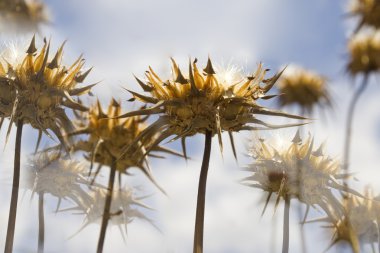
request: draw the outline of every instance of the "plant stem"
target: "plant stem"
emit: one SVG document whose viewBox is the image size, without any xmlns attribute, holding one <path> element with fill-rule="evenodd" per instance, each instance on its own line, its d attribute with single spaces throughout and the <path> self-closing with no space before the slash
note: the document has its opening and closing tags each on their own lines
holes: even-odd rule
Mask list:
<svg viewBox="0 0 380 253">
<path fill-rule="evenodd" d="M 43 253 L 44 251 L 45 232 L 44 212 L 44 192 L 40 192 L 39 195 L 38 210 L 39 224 L 38 243 L 38 253 Z"/>
<path fill-rule="evenodd" d="M 110 217 L 110 213 L 112 198 L 114 186 L 116 171 L 115 162 L 115 158 L 112 163 L 109 179 L 107 192 L 104 209 L 99 239 L 97 249 L 97 253 L 102 253 L 104 245 L 107 226 L 108 226 L 108 222 Z"/>
<path fill-rule="evenodd" d="M 212 134 L 210 131 L 206 131 L 205 138 L 205 144 L 203 158 L 200 175 L 199 179 L 198 192 L 197 201 L 196 216 L 194 236 L 194 240 L 193 253 L 203 253 L 203 245 L 204 223 L 205 199 L 206 191 L 207 177 L 210 158 L 211 148 Z"/>
<path fill-rule="evenodd" d="M 365 73 L 362 83 L 353 95 L 349 105 L 346 124 L 345 143 L 344 149 L 343 164 L 343 172 L 345 173 L 349 173 L 350 151 L 351 146 L 352 126 L 355 111 L 357 103 L 360 97 L 363 93 L 366 88 L 368 83 L 368 79 L 369 75 Z M 348 189 L 348 185 L 347 178 L 346 179 L 345 177 L 343 182 L 346 190 Z"/>
<path fill-rule="evenodd" d="M 13 250 L 13 245 L 15 229 L 17 209 L 18 195 L 19 190 L 20 174 L 20 169 L 21 147 L 22 133 L 23 125 L 23 121 L 19 120 L 17 123 L 17 128 L 15 148 L 14 165 L 14 171 L 12 189 L 10 208 L 9 215 L 5 247 L 4 253 L 11 253 Z"/>
<path fill-rule="evenodd" d="M 284 212 L 284 216 L 283 233 L 283 244 L 282 253 L 288 253 L 289 249 L 289 221 L 290 203 L 290 198 L 288 197 L 285 198 Z"/>
</svg>

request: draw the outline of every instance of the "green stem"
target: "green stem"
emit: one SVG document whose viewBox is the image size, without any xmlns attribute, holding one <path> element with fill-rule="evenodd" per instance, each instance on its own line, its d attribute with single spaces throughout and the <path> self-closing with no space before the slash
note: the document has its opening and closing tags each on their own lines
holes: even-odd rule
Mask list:
<svg viewBox="0 0 380 253">
<path fill-rule="evenodd" d="M 18 195 L 19 191 L 20 173 L 20 169 L 21 147 L 22 133 L 23 125 L 23 121 L 19 120 L 17 123 L 17 128 L 15 148 L 14 165 L 14 171 L 12 189 L 10 208 L 9 215 L 5 247 L 4 253 L 9 253 L 13 252 L 13 246 L 15 229 L 17 209 Z"/>
<path fill-rule="evenodd" d="M 39 224 L 38 243 L 38 253 L 43 253 L 44 251 L 45 232 L 44 210 L 44 193 L 40 191 L 39 195 L 38 210 Z"/>
<path fill-rule="evenodd" d="M 109 179 L 107 192 L 104 209 L 101 226 L 100 234 L 98 242 L 97 251 L 97 253 L 102 253 L 104 245 L 107 226 L 108 226 L 108 222 L 110 218 L 110 214 L 112 198 L 114 186 L 116 172 L 115 161 L 113 161 L 111 168 Z"/>
<path fill-rule="evenodd" d="M 366 88 L 368 83 L 368 79 L 369 75 L 365 74 L 362 82 L 360 86 L 353 95 L 349 105 L 346 124 L 345 141 L 344 151 L 343 162 L 343 172 L 345 173 L 349 173 L 350 152 L 351 146 L 352 129 L 352 125 L 354 117 L 355 110 L 359 99 L 361 95 L 362 95 Z M 343 182 L 346 189 L 347 190 L 348 189 L 348 185 L 347 178 L 345 178 Z"/>
<path fill-rule="evenodd" d="M 204 223 L 205 201 L 207 177 L 209 165 L 211 149 L 212 134 L 210 131 L 206 131 L 205 138 L 205 143 L 203 159 L 201 169 L 199 180 L 197 201 L 196 216 L 195 227 L 193 253 L 203 253 L 203 245 Z"/>
<path fill-rule="evenodd" d="M 288 253 L 289 251 L 289 222 L 290 204 L 290 198 L 286 197 L 285 200 L 284 211 L 284 215 L 283 234 L 283 244 L 282 253 Z"/>
</svg>

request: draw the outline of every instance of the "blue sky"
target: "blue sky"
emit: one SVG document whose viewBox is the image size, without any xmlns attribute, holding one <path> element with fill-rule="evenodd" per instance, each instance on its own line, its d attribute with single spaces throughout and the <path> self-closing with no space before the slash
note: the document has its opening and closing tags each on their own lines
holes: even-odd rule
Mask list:
<svg viewBox="0 0 380 253">
<path fill-rule="evenodd" d="M 352 82 L 345 73 L 346 52 L 345 45 L 353 23 L 344 17 L 347 1 L 316 0 L 312 1 L 290 0 L 234 0 L 219 1 L 161 0 L 157 1 L 139 0 L 72 0 L 58 1 L 48 0 L 48 4 L 54 24 L 41 28 L 40 37 L 52 37 L 53 46 L 57 47 L 63 40 L 69 39 L 65 50 L 65 60 L 69 63 L 80 54 L 84 52 L 88 67 L 95 66 L 87 82 L 103 81 L 95 88 L 95 93 L 105 105 L 112 96 L 124 101 L 130 97 L 120 86 L 140 91 L 132 75 L 142 76 L 149 65 L 163 75 L 169 75 L 170 65 L 169 57 L 175 57 L 181 66 L 186 66 L 189 56 L 198 58 L 203 64 L 209 55 L 215 62 L 239 64 L 247 72 L 255 70 L 257 63 L 262 62 L 274 72 L 286 65 L 294 63 L 314 70 L 328 77 L 335 104 L 335 113 L 328 113 L 326 121 L 317 120 L 305 129 L 315 136 L 318 143 L 327 140 L 327 148 L 333 157 L 342 158 L 344 121 L 349 97 L 352 91 Z M 239 185 L 236 181 L 247 175 L 239 169 L 250 161 L 244 155 L 249 134 L 238 135 L 239 165 L 236 164 L 227 145 L 222 159 L 215 139 L 211 158 L 206 210 L 205 237 L 205 253 L 228 253 L 269 252 L 273 246 L 277 253 L 281 247 L 282 206 L 277 212 L 274 219 L 270 211 L 260 220 L 263 204 L 260 200 L 261 192 Z M 143 185 L 147 192 L 156 193 L 146 201 L 157 211 L 150 213 L 164 234 L 158 232 L 147 223 L 136 221 L 130 224 L 126 243 L 124 243 L 117 228 L 112 228 L 107 235 L 105 252 L 163 252 L 174 253 L 191 252 L 197 182 L 201 160 L 203 139 L 199 135 L 189 142 L 192 159 L 188 164 L 181 160 L 171 158 L 167 160 L 153 162 L 155 177 L 170 195 L 164 196 L 151 186 L 147 180 L 136 171 L 136 175 L 128 180 L 132 185 Z M 376 166 L 379 162 L 379 129 L 380 115 L 376 83 L 372 84 L 358 108 L 354 131 L 352 167 L 362 181 L 355 186 L 359 189 L 379 176 Z M 55 199 L 51 198 L 47 207 L 47 252 L 94 252 L 100 226 L 92 225 L 71 240 L 62 240 L 73 234 L 80 226 L 82 218 L 64 214 L 54 214 Z M 30 203 L 26 197 L 20 205 L 15 246 L 17 252 L 33 251 L 36 246 L 36 199 Z M 0 208 L 0 227 L 5 227 L 9 201 L 13 143 L 11 138 L 1 158 L 5 168 L 2 178 L 4 182 L 0 199 L 3 204 Z M 328 244 L 328 237 L 318 225 L 308 225 L 306 229 L 310 252 L 322 252 Z M 291 252 L 300 252 L 296 208 L 294 208 L 292 221 Z M 25 135 L 23 152 L 27 154 L 32 151 L 37 132 L 28 128 Z M 280 130 L 274 134 L 290 139 L 296 130 Z M 5 233 L 0 229 L 0 249 L 3 245 Z M 15 36 L 0 34 L 0 38 L 6 40 Z M 277 103 L 269 102 L 268 106 L 275 107 Z M 275 227 L 275 236 L 271 231 Z M 125 103 L 128 108 L 134 107 Z"/>
</svg>

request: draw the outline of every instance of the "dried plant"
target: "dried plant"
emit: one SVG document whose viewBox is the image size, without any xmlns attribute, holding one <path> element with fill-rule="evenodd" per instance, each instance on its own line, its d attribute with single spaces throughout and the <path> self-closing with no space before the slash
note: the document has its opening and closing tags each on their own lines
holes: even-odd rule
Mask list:
<svg viewBox="0 0 380 253">
<path fill-rule="evenodd" d="M 119 172 L 119 185 L 121 185 L 121 174 L 128 174 L 130 168 L 135 167 L 141 169 L 156 186 L 163 191 L 158 185 L 154 179 L 150 170 L 146 156 L 147 150 L 175 154 L 175 152 L 160 146 L 154 143 L 154 135 L 150 141 L 141 145 L 134 141 L 146 127 L 145 121 L 147 117 L 143 118 L 138 116 L 125 119 L 118 119 L 122 112 L 119 103 L 112 99 L 108 109 L 107 113 L 103 112 L 102 108 L 99 102 L 91 108 L 87 114 L 80 116 L 81 120 L 80 123 L 81 127 L 70 135 L 75 135 L 86 134 L 88 138 L 77 141 L 73 147 L 75 151 L 82 151 L 86 152 L 86 157 L 91 163 L 91 172 L 93 163 L 98 163 L 98 167 L 95 173 L 94 181 L 102 166 L 107 166 L 111 169 L 108 186 L 108 194 L 106 200 L 98 246 L 98 252 L 102 252 L 103 248 L 108 220 L 110 216 L 110 209 L 112 206 L 112 197 L 116 172 Z"/>
<path fill-rule="evenodd" d="M 348 243 L 352 247 L 353 252 L 358 253 L 360 252 L 361 245 L 370 244 L 374 253 L 375 251 L 374 244 L 379 242 L 378 231 L 378 208 L 377 210 L 378 205 L 377 201 L 374 201 L 370 189 L 365 192 L 365 198 L 361 198 L 356 196 L 350 195 L 344 202 L 344 210 L 343 214 L 334 212 L 330 212 L 327 217 L 314 220 L 310 222 L 324 222 L 328 224 L 326 228 L 332 229 L 332 239 L 330 245 L 327 250 L 338 243 L 343 241 Z"/>
<path fill-rule="evenodd" d="M 61 157 L 61 153 L 54 151 L 45 151 L 47 152 L 42 152 L 35 155 L 29 159 L 26 180 L 27 187 L 34 193 L 41 194 L 50 194 L 58 199 L 57 210 L 58 212 L 61 200 L 64 199 L 72 201 L 80 205 L 87 205 L 90 199 L 88 193 L 83 188 L 83 186 L 89 186 L 90 182 L 86 176 L 88 175 L 88 170 L 83 162 L 79 162 L 67 157 Z"/>
<path fill-rule="evenodd" d="M 339 173 L 339 163 L 323 153 L 323 144 L 316 149 L 314 147 L 314 141 L 310 136 L 303 142 L 297 130 L 297 133 L 288 146 L 280 147 L 276 147 L 275 143 L 268 144 L 262 139 L 258 141 L 254 141 L 254 145 L 250 150 L 249 154 L 256 161 L 248 166 L 247 170 L 254 173 L 242 181 L 249 186 L 260 189 L 268 193 L 262 215 L 264 213 L 273 193 L 277 194 L 275 208 L 276 209 L 282 198 L 285 202 L 283 252 L 288 252 L 289 242 L 289 210 L 291 198 L 294 198 L 307 205 L 307 209 L 304 220 L 306 219 L 310 206 L 314 207 L 318 206 L 323 209 L 326 213 L 330 213 L 331 207 L 336 213 L 343 214 L 343 207 L 333 193 L 333 190 L 344 191 L 360 196 L 360 194 L 351 189 L 346 189 L 338 180 L 343 179 L 349 175 Z"/>
<path fill-rule="evenodd" d="M 278 100 L 281 107 L 290 106 L 296 106 L 299 110 L 301 116 L 309 115 L 309 116 L 313 115 L 318 106 L 320 109 L 331 108 L 332 106 L 330 93 L 327 84 L 327 79 L 324 77 L 314 72 L 292 64 L 287 67 L 280 79 L 278 83 L 279 92 L 282 93 Z M 302 245 L 302 252 L 307 253 L 304 226 L 300 223 L 300 229 Z M 299 214 L 301 220 L 302 218 L 302 208 L 299 204 Z M 320 114 L 325 111 L 320 110 Z M 303 131 L 301 127 L 299 131 Z"/>
<path fill-rule="evenodd" d="M 348 72 L 353 76 L 360 74 L 368 74 L 372 72 L 376 72 L 380 70 L 380 31 L 375 31 L 371 32 L 363 32 L 355 35 L 350 39 L 348 44 L 349 58 L 348 62 L 347 67 Z"/>
<path fill-rule="evenodd" d="M 280 76 L 282 72 L 268 79 L 264 79 L 267 72 L 260 63 L 253 76 L 244 77 L 241 73 L 234 73 L 231 78 L 231 72 L 221 71 L 215 72 L 210 59 L 208 59 L 207 65 L 203 71 L 198 70 L 197 60 L 189 63 L 189 71 L 187 79 L 182 73 L 176 62 L 172 58 L 173 76 L 165 82 L 150 68 L 146 73 L 147 83 L 136 78 L 143 90 L 150 93 L 150 97 L 131 91 L 134 98 L 153 106 L 147 108 L 128 113 L 120 116 L 121 118 L 139 115 L 159 115 L 159 119 L 144 130 L 136 140 L 142 144 L 150 141 L 154 135 L 160 134 L 156 139 L 155 143 L 159 143 L 173 135 L 175 137 L 171 140 L 181 139 L 184 156 L 186 157 L 186 150 L 185 139 L 196 134 L 205 134 L 205 147 L 199 183 L 194 239 L 194 253 L 203 252 L 203 231 L 204 217 L 205 195 L 212 137 L 217 133 L 221 151 L 223 147 L 221 135 L 223 131 L 228 131 L 235 157 L 236 153 L 232 133 L 245 130 L 273 129 L 294 126 L 294 124 L 288 125 L 272 125 L 256 118 L 257 115 L 277 116 L 298 119 L 305 118 L 288 114 L 278 111 L 270 110 L 257 104 L 259 99 L 269 99 L 275 96 L 266 94 L 273 86 Z M 228 78 L 224 75 L 228 73 Z"/>
<path fill-rule="evenodd" d="M 102 166 L 114 167 L 121 174 L 128 174 L 128 169 L 135 167 L 143 171 L 153 183 L 160 188 L 155 181 L 151 173 L 147 159 L 144 157 L 147 149 L 153 151 L 150 155 L 154 156 L 153 152 L 162 152 L 178 154 L 171 150 L 157 145 L 151 146 L 152 142 L 141 146 L 133 141 L 147 126 L 145 122 L 147 118 L 138 117 L 133 117 L 122 120 L 118 118 L 122 113 L 120 104 L 114 98 L 110 104 L 106 113 L 103 110 L 99 101 L 89 111 L 80 122 L 81 126 L 78 130 L 70 134 L 77 135 L 85 134 L 89 136 L 85 139 L 81 139 L 73 145 L 74 151 L 83 151 L 87 153 L 86 157 L 91 163 L 91 169 L 94 163 L 98 163 L 98 168 L 96 169 L 95 176 L 99 173 Z"/>
<path fill-rule="evenodd" d="M 93 84 L 82 88 L 76 88 L 77 84 L 83 82 L 89 72 L 81 73 L 85 61 L 80 57 L 74 64 L 67 68 L 61 64 L 63 51 L 63 44 L 58 50 L 53 59 L 49 59 L 49 55 L 50 43 L 46 43 L 38 53 L 35 44 L 34 36 L 25 55 L 20 62 L 7 62 L 5 66 L 0 62 L 0 79 L 3 87 L 9 87 L 10 92 L 7 93 L 11 96 L 1 101 L 6 101 L 7 106 L 12 105 L 12 111 L 10 116 L 3 114 L 10 117 L 10 121 L 7 134 L 7 140 L 14 122 L 17 126 L 14 174 L 10 212 L 5 252 L 12 252 L 17 205 L 20 170 L 21 140 L 23 124 L 29 124 L 39 131 L 39 135 L 36 147 L 37 151 L 43 133 L 52 138 L 53 138 L 48 131 L 50 130 L 59 140 L 65 147 L 68 146 L 69 139 L 65 137 L 66 133 L 72 132 L 74 128 L 70 120 L 65 112 L 65 108 L 84 111 L 88 109 L 73 100 L 72 96 L 78 96 L 89 92 Z"/>
<path fill-rule="evenodd" d="M 34 30 L 34 31 L 38 30 L 38 26 L 43 23 L 47 23 L 49 20 L 46 6 L 42 1 L 38 0 L 0 0 L 0 20 L 1 24 L 0 28 L 10 30 Z"/>
<path fill-rule="evenodd" d="M 45 232 L 44 223 L 44 194 L 50 194 L 59 199 L 58 200 L 56 211 L 58 211 L 62 199 L 68 199 L 80 206 L 88 206 L 92 200 L 88 193 L 82 187 L 91 184 L 84 175 L 88 173 L 83 163 L 67 158 L 62 158 L 61 153 L 54 151 L 50 151 L 39 153 L 29 159 L 26 179 L 25 186 L 32 191 L 32 197 L 36 192 L 39 196 L 39 206 L 38 204 L 39 222 L 38 252 L 44 252 L 44 238 Z"/>
<path fill-rule="evenodd" d="M 359 22 L 357 26 L 356 31 L 360 30 L 364 25 L 369 26 L 377 28 L 380 28 L 380 1 L 378 0 L 352 0 L 350 4 L 350 14 L 359 18 Z"/>
<path fill-rule="evenodd" d="M 152 220 L 147 217 L 140 209 L 140 208 L 152 210 L 140 201 L 146 197 L 135 197 L 135 194 L 132 188 L 124 187 L 121 189 L 114 189 L 112 196 L 112 203 L 110 209 L 110 223 L 113 225 L 118 226 L 124 239 L 127 232 L 127 225 L 135 219 L 141 219 L 153 224 Z M 85 215 L 85 219 L 83 225 L 76 234 L 83 230 L 87 226 L 92 223 L 100 223 L 102 219 L 106 200 L 108 195 L 107 190 L 99 188 L 92 192 L 91 193 L 91 202 L 86 206 L 80 205 L 66 210 L 76 211 L 76 213 Z"/>
<path fill-rule="evenodd" d="M 359 99 L 363 94 L 368 85 L 369 74 L 380 71 L 380 31 L 375 31 L 377 32 L 366 34 L 362 33 L 356 35 L 349 41 L 348 48 L 350 54 L 350 58 L 347 65 L 348 72 L 354 77 L 362 73 L 363 77 L 362 82 L 353 95 L 350 101 L 347 115 L 345 139 L 344 154 L 343 168 L 347 173 L 349 169 L 351 143 L 352 127 L 356 107 Z"/>
<path fill-rule="evenodd" d="M 279 98 L 279 104 L 282 106 L 286 106 L 295 105 L 301 109 L 301 114 L 304 115 L 305 113 L 312 114 L 317 106 L 324 107 L 331 107 L 331 98 L 329 92 L 327 88 L 326 78 L 318 74 L 300 67 L 293 65 L 291 65 L 286 68 L 278 83 L 279 92 L 283 94 Z"/>
</svg>

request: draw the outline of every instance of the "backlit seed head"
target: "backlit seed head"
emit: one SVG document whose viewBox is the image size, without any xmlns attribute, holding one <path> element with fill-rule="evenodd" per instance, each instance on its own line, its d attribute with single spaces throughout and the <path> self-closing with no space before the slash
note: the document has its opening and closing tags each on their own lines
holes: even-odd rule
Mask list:
<svg viewBox="0 0 380 253">
<path fill-rule="evenodd" d="M 350 13 L 355 16 L 358 16 L 359 19 L 359 23 L 357 27 L 357 31 L 365 25 L 374 27 L 377 28 L 375 29 L 380 28 L 380 1 L 378 0 L 352 0 L 350 6 Z"/>
<path fill-rule="evenodd" d="M 20 62 L 10 62 L 0 63 L 0 89 L 3 91 L 0 96 L 0 110 L 3 117 L 10 117 L 11 121 L 10 128 L 13 122 L 21 121 L 25 124 L 29 124 L 34 128 L 49 135 L 48 130 L 52 131 L 58 138 L 62 144 L 67 145 L 68 139 L 65 137 L 66 133 L 72 132 L 74 128 L 72 123 L 65 113 L 65 108 L 73 109 L 83 111 L 88 110 L 83 105 L 75 101 L 72 96 L 78 96 L 89 92 L 93 84 L 82 88 L 76 88 L 77 84 L 83 82 L 90 71 L 82 72 L 84 61 L 81 56 L 75 63 L 68 67 L 61 65 L 64 43 L 58 50 L 53 58 L 49 58 L 50 43 L 45 42 L 42 49 L 38 51 L 35 45 L 35 38 L 33 37 L 29 47 Z"/>
<path fill-rule="evenodd" d="M 34 193 L 41 194 L 41 193 L 50 194 L 58 198 L 60 203 L 60 199 L 68 199 L 80 205 L 88 205 L 91 199 L 88 193 L 82 188 L 85 186 L 90 186 L 89 182 L 86 176 L 89 173 L 84 164 L 68 158 L 64 158 L 57 152 L 48 151 L 39 153 L 29 158 L 27 173 L 26 174 L 25 187 L 29 189 Z"/>
<path fill-rule="evenodd" d="M 48 17 L 47 9 L 45 5 L 42 1 L 38 0 L 0 0 L 0 23 L 1 21 L 0 29 L 3 30 L 5 29 L 8 30 L 16 29 L 21 30 L 38 30 L 38 26 L 42 23 L 47 23 L 49 18 Z"/>
<path fill-rule="evenodd" d="M 146 74 L 146 82 L 136 79 L 145 92 L 149 91 L 150 95 L 144 95 L 131 91 L 134 98 L 148 104 L 154 104 L 151 107 L 122 115 L 121 117 L 127 117 L 135 115 L 147 115 L 156 114 L 160 115 L 159 119 L 143 132 L 140 138 L 144 144 L 144 138 L 150 139 L 151 135 L 160 133 L 158 140 L 162 141 L 170 136 L 175 135 L 174 139 L 190 137 L 198 133 L 203 134 L 207 132 L 218 135 L 220 146 L 222 147 L 221 136 L 222 130 L 230 133 L 245 130 L 270 129 L 290 126 L 294 125 L 285 125 L 277 126 L 271 125 L 256 118 L 260 114 L 272 116 L 278 116 L 299 119 L 304 118 L 277 111 L 270 110 L 257 104 L 259 99 L 268 99 L 274 97 L 267 94 L 280 76 L 282 72 L 268 79 L 264 78 L 267 72 L 259 63 L 257 70 L 250 76 L 244 77 L 236 73 L 232 75 L 231 71 L 215 70 L 210 59 L 203 71 L 197 67 L 197 60 L 189 63 L 188 74 L 185 76 L 172 58 L 172 77 L 167 80 L 161 79 L 150 67 Z"/>
<path fill-rule="evenodd" d="M 350 58 L 347 67 L 348 72 L 352 75 L 363 73 L 364 74 L 372 72 L 376 72 L 380 70 L 380 32 L 377 31 L 372 33 L 361 33 L 353 36 L 349 42 L 348 47 Z"/>
<path fill-rule="evenodd" d="M 135 193 L 132 189 L 127 187 L 123 187 L 123 189 L 118 189 L 114 190 L 111 203 L 110 216 L 110 224 L 118 226 L 123 235 L 127 233 L 127 225 L 135 219 L 139 219 L 147 221 L 153 225 L 153 221 L 144 214 L 141 209 L 151 209 L 140 201 L 146 197 L 136 197 Z M 85 221 L 83 227 L 78 231 L 80 231 L 90 224 L 95 223 L 100 223 L 104 212 L 104 207 L 107 194 L 107 189 L 98 189 L 90 193 L 91 201 L 89 205 L 85 206 L 77 206 L 68 210 L 76 210 L 81 214 L 85 214 Z"/>
<path fill-rule="evenodd" d="M 283 147 L 277 147 L 274 143 L 268 144 L 263 140 L 257 140 L 250 150 L 250 155 L 256 160 L 246 169 L 254 174 L 244 179 L 245 183 L 250 186 L 261 189 L 266 192 L 277 195 L 276 207 L 281 198 L 286 199 L 295 198 L 309 206 L 320 206 L 324 211 L 328 212 L 331 207 L 338 212 L 342 212 L 343 208 L 332 192 L 335 189 L 343 192 L 345 189 L 338 181 L 346 176 L 339 173 L 339 163 L 323 153 L 323 144 L 318 148 L 314 148 L 313 140 L 310 136 L 306 141 L 302 141 L 298 131 L 290 144 Z M 349 193 L 354 191 L 349 189 Z M 269 197 L 266 204 L 270 201 Z"/>
<path fill-rule="evenodd" d="M 279 102 L 281 106 L 296 105 L 306 112 L 310 114 L 318 106 L 331 106 L 330 97 L 327 87 L 326 80 L 325 78 L 311 71 L 295 66 L 288 66 L 281 78 L 280 78 L 278 86 L 279 90 L 282 94 L 279 98 Z"/>
<path fill-rule="evenodd" d="M 360 245 L 378 243 L 378 234 L 377 215 L 375 207 L 376 201 L 372 201 L 372 196 L 369 195 L 367 190 L 364 198 L 350 195 L 345 201 L 343 214 L 334 212 L 329 213 L 326 218 L 319 219 L 316 221 L 321 221 L 329 223 L 328 228 L 331 228 L 334 235 L 331 242 L 330 247 L 342 241 L 348 242 L 355 253 L 360 253 Z"/>
</svg>

